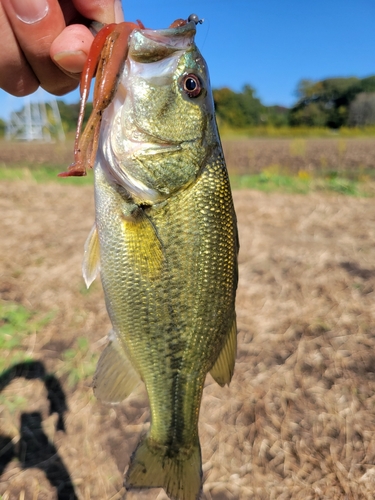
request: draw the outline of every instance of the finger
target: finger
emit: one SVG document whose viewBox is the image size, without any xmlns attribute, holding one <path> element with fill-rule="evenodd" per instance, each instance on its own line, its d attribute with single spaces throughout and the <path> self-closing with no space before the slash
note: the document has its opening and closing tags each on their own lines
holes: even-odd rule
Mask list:
<svg viewBox="0 0 375 500">
<path fill-rule="evenodd" d="M 13 95 L 20 97 L 33 92 L 38 88 L 39 82 L 35 76 L 21 50 L 14 35 L 4 11 L 0 2 L 0 26 L 2 49 L 2 54 L 0 60 L 0 88 Z"/>
<path fill-rule="evenodd" d="M 122 9 L 121 0 L 72 0 L 78 12 L 80 12 L 85 18 L 107 24 L 115 22 L 122 22 L 124 19 Z"/>
<path fill-rule="evenodd" d="M 79 73 L 81 73 L 89 52 L 93 38 L 94 38 L 89 29 L 82 25 L 72 25 L 65 28 L 59 36 L 52 42 L 50 52 L 51 57 L 58 66 L 65 72 L 76 78 L 79 78 Z"/>
<path fill-rule="evenodd" d="M 55 40 L 52 44 L 50 53 L 52 58 L 64 72 L 75 76 L 82 71 L 86 58 L 86 56 L 89 52 L 93 37 L 88 29 L 83 24 L 72 24 L 63 30 L 63 31 Z M 89 2 L 86 0 L 73 0 L 74 5 L 66 0 L 60 0 L 60 4 L 65 18 L 66 24 L 70 25 L 70 20 L 74 21 L 77 17 L 77 13 L 82 16 L 83 22 L 89 20 L 104 23 L 119 22 L 123 21 L 123 14 L 120 0 L 92 0 Z"/>
<path fill-rule="evenodd" d="M 54 63 L 51 59 L 50 54 L 50 50 L 52 42 L 65 28 L 65 22 L 64 17 L 57 0 L 1 0 L 16 38 L 22 51 L 40 84 L 47 91 L 57 95 L 62 95 L 74 89 L 77 85 L 77 81 L 63 73 Z"/>
</svg>

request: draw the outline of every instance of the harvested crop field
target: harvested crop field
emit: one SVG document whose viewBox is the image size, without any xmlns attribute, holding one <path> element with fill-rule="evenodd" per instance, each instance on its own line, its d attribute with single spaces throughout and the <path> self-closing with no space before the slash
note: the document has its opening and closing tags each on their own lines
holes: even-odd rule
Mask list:
<svg viewBox="0 0 375 500">
<path fill-rule="evenodd" d="M 375 141 L 371 138 L 338 138 L 258 138 L 224 139 L 223 144 L 226 159 L 229 171 L 236 174 L 251 174 L 259 173 L 270 167 L 278 167 L 288 173 L 293 174 L 303 171 L 312 174 L 320 174 L 334 171 L 358 176 L 370 174 L 373 178 L 375 171 Z M 55 144 L 19 143 L 1 141 L 0 154 L 0 166 L 23 166 L 34 167 L 38 165 L 68 165 L 72 160 L 73 142 L 69 141 Z"/>
<path fill-rule="evenodd" d="M 306 139 L 302 138 L 280 139 L 263 139 L 238 139 L 226 140 L 223 144 L 229 171 L 238 174 L 259 173 L 268 168 L 273 167 L 290 174 L 297 174 L 302 171 L 312 175 L 320 175 L 334 172 L 349 175 L 356 178 L 370 174 L 373 178 L 375 169 L 375 143 L 373 139 L 342 138 Z"/>
<path fill-rule="evenodd" d="M 238 305 L 239 344 L 235 375 L 229 388 L 219 388 L 208 375 L 201 408 L 200 431 L 204 469 L 204 498 L 208 500 L 279 499 L 373 499 L 375 484 L 375 205 L 372 199 L 319 194 L 299 195 L 269 194 L 244 190 L 234 193 L 241 242 Z M 95 365 L 110 327 L 99 282 L 86 292 L 80 272 L 83 245 L 93 222 L 93 195 L 91 187 L 4 181 L 0 183 L 0 290 L 2 358 L 0 362 L 0 492 L 4 500 L 41 500 L 60 499 L 98 500 L 123 498 L 122 477 L 134 447 L 148 426 L 149 416 L 145 395 L 141 392 L 113 408 L 96 402 L 90 386 Z M 126 499 L 167 499 L 162 491 L 128 492 Z"/>
</svg>

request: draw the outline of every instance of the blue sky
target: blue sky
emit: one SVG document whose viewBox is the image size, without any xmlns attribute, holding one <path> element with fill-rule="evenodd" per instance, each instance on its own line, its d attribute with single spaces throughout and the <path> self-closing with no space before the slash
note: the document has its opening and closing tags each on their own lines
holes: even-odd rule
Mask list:
<svg viewBox="0 0 375 500">
<path fill-rule="evenodd" d="M 299 81 L 304 78 L 317 80 L 335 76 L 353 76 L 364 77 L 375 73 L 375 0 L 317 0 L 313 1 L 295 0 L 192 0 L 185 2 L 174 0 L 123 0 L 126 20 L 141 19 L 147 28 L 164 28 L 177 18 L 185 18 L 193 12 L 205 19 L 204 24 L 198 26 L 197 43 L 208 63 L 213 87 L 227 86 L 239 92 L 245 83 L 255 88 L 257 95 L 265 105 L 277 104 L 291 106 L 296 99 L 295 90 Z M 20 108 L 23 102 L 0 91 L 0 116 L 5 117 L 9 110 Z M 77 102 L 78 91 L 64 97 L 67 102 Z"/>
</svg>

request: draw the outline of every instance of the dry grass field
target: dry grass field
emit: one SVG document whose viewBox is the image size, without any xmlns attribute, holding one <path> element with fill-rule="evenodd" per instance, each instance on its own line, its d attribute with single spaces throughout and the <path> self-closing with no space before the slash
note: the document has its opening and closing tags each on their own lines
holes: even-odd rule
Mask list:
<svg viewBox="0 0 375 500">
<path fill-rule="evenodd" d="M 259 173 L 266 168 L 278 166 L 286 172 L 294 174 L 302 171 L 314 174 L 332 171 L 350 173 L 357 176 L 369 172 L 375 173 L 375 141 L 370 138 L 319 138 L 315 139 L 295 138 L 265 139 L 259 138 L 223 139 L 223 146 L 229 171 L 238 174 Z M 37 165 L 68 165 L 72 160 L 72 141 L 57 144 L 19 143 L 0 141 L 0 167 L 9 165 L 33 167 Z"/>
<path fill-rule="evenodd" d="M 224 148 L 229 170 L 237 174 L 259 173 L 268 168 L 277 167 L 282 171 L 292 174 L 298 174 L 298 172 L 305 172 L 311 175 L 319 175 L 334 171 L 339 173 L 356 177 L 370 173 L 374 174 L 375 166 L 375 140 L 368 138 L 319 138 L 315 139 L 292 138 L 288 139 L 235 139 L 223 141 Z"/>
<path fill-rule="evenodd" d="M 204 500 L 374 499 L 375 483 L 375 206 L 374 199 L 312 193 L 307 195 L 258 192 L 243 190 L 234 192 L 240 235 L 240 278 L 237 302 L 239 341 L 235 375 L 229 388 L 221 389 L 208 375 L 201 408 L 200 431 L 204 468 Z M 96 362 L 104 346 L 109 325 L 99 281 L 87 292 L 80 273 L 83 245 L 93 222 L 93 187 L 23 181 L 1 181 L 0 188 L 0 497 L 4 500 L 116 500 L 124 497 L 122 475 L 141 434 L 148 430 L 149 414 L 145 393 L 139 392 L 118 406 L 107 406 L 95 401 L 90 386 Z M 52 162 L 47 148 L 26 155 L 18 148 L 19 159 L 4 148 L 0 153 L 0 163 L 24 162 L 35 154 L 35 163 Z M 167 500 L 162 490 L 127 493 L 126 499 Z M 375 156 L 370 141 L 362 164 L 372 169 Z M 225 143 L 230 170 L 239 148 L 232 152 Z M 268 153 L 275 144 L 253 141 Z M 259 160 L 252 168 L 264 168 L 274 160 Z M 69 164 L 70 155 L 60 150 L 55 161 L 60 164 L 65 153 Z M 309 143 L 302 158 L 308 158 Z"/>
</svg>

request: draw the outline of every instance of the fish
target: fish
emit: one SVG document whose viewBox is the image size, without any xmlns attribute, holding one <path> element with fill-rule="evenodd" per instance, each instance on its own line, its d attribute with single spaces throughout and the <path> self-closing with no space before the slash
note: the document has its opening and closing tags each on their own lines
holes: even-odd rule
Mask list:
<svg viewBox="0 0 375 500">
<path fill-rule="evenodd" d="M 126 489 L 162 487 L 173 500 L 197 500 L 202 492 L 202 463 L 198 429 L 198 422 L 203 388 L 208 372 L 221 387 L 230 383 L 234 370 L 237 341 L 235 301 L 238 278 L 238 230 L 229 179 L 217 126 L 207 64 L 195 43 L 197 20 L 195 15 L 186 21 L 161 30 L 136 28 L 128 39 L 128 53 L 113 100 L 103 113 L 94 170 L 95 222 L 85 244 L 82 274 L 88 288 L 100 273 L 108 313 L 112 326 L 107 345 L 101 354 L 93 381 L 94 393 L 101 401 L 115 403 L 124 400 L 142 383 L 146 387 L 150 408 L 150 428 L 133 453 L 124 481 Z"/>
</svg>

